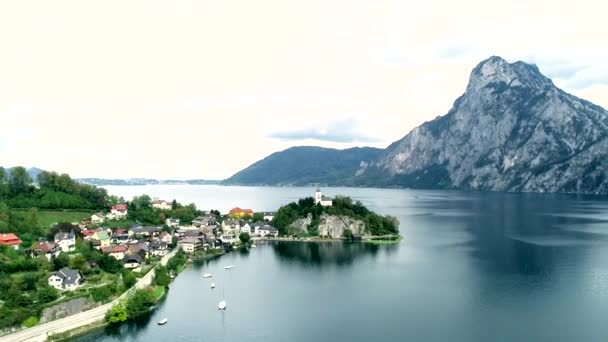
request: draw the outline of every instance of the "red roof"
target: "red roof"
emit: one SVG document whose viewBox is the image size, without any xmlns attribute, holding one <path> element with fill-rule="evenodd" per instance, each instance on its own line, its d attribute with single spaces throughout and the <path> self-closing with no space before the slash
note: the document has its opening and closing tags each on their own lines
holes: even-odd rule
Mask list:
<svg viewBox="0 0 608 342">
<path fill-rule="evenodd" d="M 125 204 L 118 204 L 113 206 L 112 205 L 112 210 L 124 211 L 127 210 L 127 205 Z"/>
<path fill-rule="evenodd" d="M 122 252 L 122 253 L 126 252 L 127 248 L 127 246 L 125 245 L 115 245 L 117 246 L 113 246 L 103 247 L 101 252 L 109 254 L 110 253 L 118 253 Z"/>
<path fill-rule="evenodd" d="M 95 230 L 91 230 L 85 229 L 81 231 L 83 235 L 83 236 L 87 237 L 92 236 L 97 232 Z"/>
<path fill-rule="evenodd" d="M 15 234 L 11 233 L 2 233 L 4 234 L 0 234 L 0 245 L 3 245 L 12 246 L 21 244 L 23 242 Z"/>
<path fill-rule="evenodd" d="M 126 230 L 121 228 L 117 228 L 114 232 L 114 234 L 126 234 Z"/>
<path fill-rule="evenodd" d="M 36 249 L 41 250 L 46 253 L 47 253 L 53 249 L 54 249 L 56 245 L 55 243 L 47 242 L 40 242 L 42 243 L 38 243 Z"/>
<path fill-rule="evenodd" d="M 243 213 L 248 214 L 252 214 L 255 212 L 251 209 L 242 209 L 238 207 L 234 207 L 236 208 L 231 209 L 229 213 L 232 214 L 238 214 Z"/>
</svg>

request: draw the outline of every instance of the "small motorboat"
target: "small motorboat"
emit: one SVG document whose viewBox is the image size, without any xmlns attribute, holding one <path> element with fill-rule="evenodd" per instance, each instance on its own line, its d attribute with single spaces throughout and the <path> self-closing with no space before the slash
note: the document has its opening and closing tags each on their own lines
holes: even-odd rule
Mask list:
<svg viewBox="0 0 608 342">
<path fill-rule="evenodd" d="M 228 270 L 233 268 L 235 266 L 233 265 L 228 265 L 230 266 L 225 266 L 224 269 Z"/>
<path fill-rule="evenodd" d="M 211 283 L 210 286 L 211 289 L 213 289 L 217 286 L 213 283 Z"/>
<path fill-rule="evenodd" d="M 252 243 L 251 248 L 256 248 L 257 247 L 254 243 L 253 245 Z"/>
<path fill-rule="evenodd" d="M 204 278 L 211 278 L 212 276 L 212 274 L 208 273 L 206 273 L 201 276 Z"/>
<path fill-rule="evenodd" d="M 218 310 L 224 311 L 225 310 L 226 310 L 227 305 L 225 300 L 223 300 L 219 302 L 218 306 Z"/>
<path fill-rule="evenodd" d="M 163 319 L 156 324 L 160 325 L 164 325 L 169 321 L 167 320 L 169 319 L 165 318 Z"/>
</svg>

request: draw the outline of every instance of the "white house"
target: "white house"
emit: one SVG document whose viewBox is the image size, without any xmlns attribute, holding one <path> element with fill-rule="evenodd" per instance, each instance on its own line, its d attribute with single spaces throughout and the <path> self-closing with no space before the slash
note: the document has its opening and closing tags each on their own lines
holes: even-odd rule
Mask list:
<svg viewBox="0 0 608 342">
<path fill-rule="evenodd" d="M 98 213 L 96 213 L 91 216 L 91 223 L 96 224 L 102 224 L 105 220 L 106 219 L 104 214 L 100 212 Z"/>
<path fill-rule="evenodd" d="M 102 247 L 101 249 L 102 253 L 107 254 L 113 257 L 117 260 L 123 260 L 128 247 L 125 245 L 114 245 L 116 246 L 112 246 Z"/>
<path fill-rule="evenodd" d="M 222 222 L 222 231 L 225 233 L 240 232 L 240 223 L 238 220 L 234 219 L 227 219 Z"/>
<path fill-rule="evenodd" d="M 140 269 L 142 262 L 140 255 L 136 254 L 132 254 L 130 255 L 125 255 L 123 259 L 124 268 L 129 269 L 131 269 L 135 271 L 138 271 L 138 267 Z"/>
<path fill-rule="evenodd" d="M 162 257 L 165 256 L 168 252 L 168 248 L 166 243 L 164 242 L 159 242 L 152 243 L 149 247 L 151 255 L 158 256 Z"/>
<path fill-rule="evenodd" d="M 165 225 L 171 228 L 176 228 L 180 226 L 180 219 L 174 218 L 167 218 L 165 222 Z"/>
<path fill-rule="evenodd" d="M 223 243 L 227 243 L 234 244 L 239 242 L 240 241 L 237 235 L 233 234 L 223 234 L 220 238 L 220 239 Z"/>
<path fill-rule="evenodd" d="M 127 218 L 128 214 L 128 209 L 126 204 L 117 204 L 112 206 L 111 211 L 112 216 L 113 214 L 114 219 L 123 219 Z"/>
<path fill-rule="evenodd" d="M 75 235 L 73 231 L 72 231 L 68 233 L 64 232 L 60 232 L 56 234 L 55 233 L 54 240 L 55 244 L 57 245 L 62 252 L 66 252 L 67 253 L 75 251 Z"/>
<path fill-rule="evenodd" d="M 276 212 L 263 212 L 263 217 L 264 221 L 272 221 L 273 219 L 276 214 Z"/>
<path fill-rule="evenodd" d="M 57 257 L 61 251 L 59 247 L 55 243 L 49 242 L 38 242 L 34 250 L 35 255 L 39 256 L 44 255 L 50 262 L 53 257 Z"/>
<path fill-rule="evenodd" d="M 48 284 L 53 287 L 59 290 L 66 290 L 71 291 L 77 289 L 80 285 L 82 281 L 82 276 L 78 270 L 71 269 L 66 267 L 61 269 L 57 272 L 54 272 L 48 279 Z"/>
<path fill-rule="evenodd" d="M 275 228 L 269 225 L 265 225 L 257 227 L 255 233 L 257 236 L 264 237 L 270 236 L 274 237 L 278 236 L 278 230 Z"/>
<path fill-rule="evenodd" d="M 322 206 L 332 206 L 332 200 L 330 197 L 324 196 L 320 190 L 320 189 L 317 188 L 316 192 L 315 190 L 315 197 L 314 195 L 315 200 L 315 204 L 319 204 Z"/>
<path fill-rule="evenodd" d="M 241 226 L 240 231 L 242 233 L 246 233 L 251 234 L 251 226 L 247 223 L 245 223 Z"/>
<path fill-rule="evenodd" d="M 178 241 L 178 244 L 182 249 L 185 253 L 192 253 L 198 250 L 202 247 L 202 243 L 200 239 L 197 237 L 191 236 L 187 236 Z"/>
<path fill-rule="evenodd" d="M 170 210 L 172 209 L 172 205 L 171 202 L 168 202 L 164 200 L 156 199 L 152 201 L 152 207 L 157 209 L 166 210 Z"/>
</svg>

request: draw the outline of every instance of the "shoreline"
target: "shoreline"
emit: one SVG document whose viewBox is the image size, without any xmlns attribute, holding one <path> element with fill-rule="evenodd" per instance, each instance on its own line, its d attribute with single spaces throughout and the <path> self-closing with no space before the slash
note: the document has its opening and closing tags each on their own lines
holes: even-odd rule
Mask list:
<svg viewBox="0 0 608 342">
<path fill-rule="evenodd" d="M 364 238 L 360 240 L 351 240 L 344 238 L 331 238 L 309 237 L 304 237 L 300 238 L 294 237 L 287 237 L 265 238 L 259 240 L 261 241 L 272 241 L 301 242 L 315 242 L 319 243 L 338 242 L 366 243 L 379 244 L 392 244 L 399 243 L 404 240 L 404 237 L 400 235 L 392 236 L 380 236 L 368 238 Z"/>
</svg>

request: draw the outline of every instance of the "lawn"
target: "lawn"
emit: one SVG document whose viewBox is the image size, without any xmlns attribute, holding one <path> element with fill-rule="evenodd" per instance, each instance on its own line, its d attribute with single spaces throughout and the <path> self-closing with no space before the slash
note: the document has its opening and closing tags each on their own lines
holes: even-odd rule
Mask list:
<svg viewBox="0 0 608 342">
<path fill-rule="evenodd" d="M 84 218 L 90 217 L 91 213 L 82 211 L 39 211 L 38 216 L 40 225 L 45 227 L 49 227 L 55 223 L 62 222 L 80 222 Z"/>
<path fill-rule="evenodd" d="M 158 285 L 154 287 L 154 296 L 156 301 L 158 302 L 164 295 L 166 290 L 164 286 L 158 286 Z"/>
</svg>

